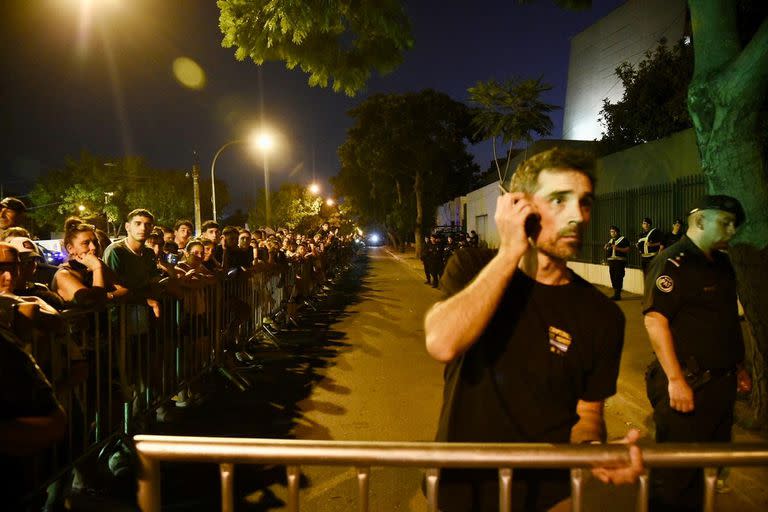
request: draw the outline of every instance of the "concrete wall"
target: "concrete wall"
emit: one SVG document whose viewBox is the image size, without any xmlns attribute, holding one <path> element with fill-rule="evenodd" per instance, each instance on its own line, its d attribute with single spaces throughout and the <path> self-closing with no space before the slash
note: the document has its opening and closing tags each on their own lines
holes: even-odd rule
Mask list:
<svg viewBox="0 0 768 512">
<path fill-rule="evenodd" d="M 615 73 L 616 67 L 625 61 L 636 64 L 643 60 L 646 51 L 655 48 L 662 37 L 666 38 L 669 44 L 674 44 L 683 36 L 687 14 L 685 0 L 628 0 L 627 2 L 573 38 L 571 44 L 568 79 L 564 114 L 563 139 L 590 140 L 600 139 L 602 130 L 597 118 L 606 97 L 612 104 L 623 97 L 623 87 Z"/>
<path fill-rule="evenodd" d="M 603 194 L 619 190 L 625 190 L 643 186 L 667 183 L 679 178 L 701 173 L 701 165 L 694 130 L 689 129 L 659 140 L 643 144 L 599 158 L 597 162 L 597 181 L 596 194 Z"/>
<path fill-rule="evenodd" d="M 584 279 L 593 284 L 604 286 L 611 288 L 609 272 L 607 265 L 601 265 L 577 262 L 569 262 L 568 265 L 571 269 Z M 623 284 L 623 290 L 629 292 L 639 294 L 643 294 L 644 285 L 643 282 L 643 277 L 641 269 L 627 268 Z"/>
<path fill-rule="evenodd" d="M 501 193 L 497 183 L 493 183 L 472 192 L 466 195 L 467 215 L 466 224 L 468 233 L 474 229 L 480 237 L 481 242 L 485 242 L 490 247 L 498 247 L 499 242 L 499 238 L 494 219 L 497 199 Z"/>
<path fill-rule="evenodd" d="M 436 210 L 436 226 L 453 226 L 460 227 L 464 225 L 463 212 L 467 200 L 466 196 L 460 196 L 439 206 Z"/>
</svg>

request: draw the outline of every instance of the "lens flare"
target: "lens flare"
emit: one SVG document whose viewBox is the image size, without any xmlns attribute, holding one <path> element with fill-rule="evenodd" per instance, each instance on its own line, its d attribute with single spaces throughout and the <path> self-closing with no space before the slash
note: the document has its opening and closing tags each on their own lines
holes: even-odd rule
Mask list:
<svg viewBox="0 0 768 512">
<path fill-rule="evenodd" d="M 175 79 L 183 86 L 195 90 L 199 90 L 204 89 L 206 82 L 205 72 L 196 62 L 189 58 L 185 57 L 179 57 L 174 60 L 173 65 L 173 72 Z"/>
</svg>

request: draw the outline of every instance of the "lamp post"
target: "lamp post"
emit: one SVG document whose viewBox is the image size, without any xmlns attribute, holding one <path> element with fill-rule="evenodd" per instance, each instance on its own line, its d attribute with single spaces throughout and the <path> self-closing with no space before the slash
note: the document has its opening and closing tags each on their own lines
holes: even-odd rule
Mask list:
<svg viewBox="0 0 768 512">
<path fill-rule="evenodd" d="M 216 152 L 211 165 L 211 184 L 212 194 L 211 198 L 212 204 L 212 213 L 213 221 L 217 223 L 216 197 L 215 188 L 215 165 L 218 158 L 221 153 L 228 147 L 235 144 L 244 142 L 244 139 L 238 139 L 226 143 Z"/>
<path fill-rule="evenodd" d="M 255 141 L 256 146 L 262 151 L 263 155 L 264 176 L 265 188 L 265 204 L 266 224 L 268 228 L 271 223 L 270 185 L 269 184 L 268 154 L 274 145 L 274 138 L 269 132 L 262 132 L 256 136 Z"/>
</svg>

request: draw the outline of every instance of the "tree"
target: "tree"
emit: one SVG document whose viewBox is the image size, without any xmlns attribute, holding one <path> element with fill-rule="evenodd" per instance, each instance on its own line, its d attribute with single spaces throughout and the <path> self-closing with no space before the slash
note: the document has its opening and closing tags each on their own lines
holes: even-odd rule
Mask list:
<svg viewBox="0 0 768 512">
<path fill-rule="evenodd" d="M 645 59 L 636 66 L 626 62 L 618 66 L 615 71 L 625 90 L 621 100 L 613 104 L 604 98 L 600 120 L 605 128 L 601 141 L 606 143 L 606 149 L 611 152 L 620 150 L 649 141 L 657 140 L 692 126 L 686 103 L 687 92 L 693 73 L 693 47 L 682 40 L 670 48 L 663 39 L 657 48 L 646 52 Z"/>
<path fill-rule="evenodd" d="M 318 227 L 322 222 L 320 215 L 323 200 L 309 191 L 306 186 L 296 183 L 285 183 L 276 191 L 272 191 L 270 195 L 271 211 L 271 220 L 273 225 L 279 227 L 286 227 L 301 233 L 305 233 Z M 266 199 L 262 189 L 254 209 L 250 212 L 249 221 L 255 226 L 266 226 Z"/>
<path fill-rule="evenodd" d="M 703 171 L 711 193 L 726 194 L 739 198 L 745 209 L 747 218 L 734 239 L 730 252 L 740 285 L 739 292 L 755 341 L 750 356 L 755 386 L 751 401 L 755 420 L 764 425 L 768 420 L 768 320 L 764 314 L 768 309 L 768 185 L 765 150 L 757 134 L 763 125 L 768 81 L 768 17 L 765 2 L 748 3 L 749 15 L 738 17 L 737 3 L 729 0 L 689 0 L 691 15 L 695 61 L 693 76 L 688 93 L 688 106 L 698 143 Z M 755 31 L 750 39 L 745 38 L 744 23 L 754 25 Z"/>
<path fill-rule="evenodd" d="M 417 256 L 421 252 L 422 230 L 432 225 L 434 218 L 424 216 L 424 212 L 434 211 L 441 202 L 466 192 L 477 167 L 466 149 L 466 141 L 469 137 L 471 116 L 467 107 L 444 94 L 431 90 L 425 90 L 417 93 L 371 96 L 348 113 L 356 120 L 339 150 L 341 169 L 337 177 L 332 181 L 337 194 L 344 197 L 361 214 L 362 222 L 384 226 L 392 244 L 401 248 L 411 235 L 415 237 Z"/>
<path fill-rule="evenodd" d="M 68 159 L 62 169 L 54 169 L 45 174 L 32 189 L 30 197 L 34 206 L 29 213 L 41 232 L 48 231 L 57 232 L 61 230 L 66 216 L 77 215 L 114 226 L 113 234 L 121 228 L 126 214 L 134 208 L 145 208 L 154 213 L 157 225 L 172 226 L 180 218 L 191 218 L 193 214 L 192 184 L 183 171 L 175 170 L 159 170 L 151 168 L 140 158 L 104 159 L 83 151 L 78 160 Z M 223 204 L 229 201 L 225 183 L 217 183 L 217 198 Z M 210 195 L 210 181 L 201 180 L 201 198 Z M 203 201 L 203 214 L 210 215 L 210 207 Z"/>
<path fill-rule="evenodd" d="M 351 97 L 363 88 L 373 69 L 383 74 L 391 71 L 401 63 L 403 52 L 412 47 L 409 21 L 399 0 L 388 0 L 356 2 L 349 0 L 283 0 L 279 2 L 267 0 L 219 0 L 217 4 L 220 10 L 219 27 L 224 36 L 222 46 L 226 48 L 236 47 L 235 57 L 241 61 L 249 57 L 258 65 L 266 61 L 284 61 L 288 70 L 298 66 L 309 75 L 308 85 L 327 87 L 330 79 L 334 91 L 343 91 Z"/>
<path fill-rule="evenodd" d="M 500 84 L 494 80 L 479 82 L 468 90 L 471 103 L 477 107 L 472 120 L 476 136 L 483 140 L 492 140 L 493 155 L 499 182 L 505 183 L 516 142 L 523 142 L 527 145 L 533 142 L 532 132 L 542 136 L 550 135 L 553 125 L 548 113 L 560 107 L 542 102 L 538 97 L 544 92 L 552 88 L 538 80 L 523 80 L 514 78 Z M 508 146 L 504 158 L 504 171 L 502 171 L 497 151 L 497 143 L 499 139 Z"/>
</svg>

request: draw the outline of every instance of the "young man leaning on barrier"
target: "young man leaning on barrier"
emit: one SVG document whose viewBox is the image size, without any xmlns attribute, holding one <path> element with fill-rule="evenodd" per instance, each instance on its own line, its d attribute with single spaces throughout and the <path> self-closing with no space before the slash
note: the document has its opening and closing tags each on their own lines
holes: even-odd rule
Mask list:
<svg viewBox="0 0 768 512">
<path fill-rule="evenodd" d="M 446 297 L 431 308 L 425 317 L 426 347 L 431 356 L 446 364 L 444 398 L 437 436 L 438 441 L 499 443 L 504 442 L 591 443 L 605 441 L 604 400 L 615 393 L 625 326 L 623 314 L 611 300 L 568 268 L 566 262 L 579 252 L 586 223 L 590 220 L 594 186 L 594 160 L 586 154 L 556 148 L 536 155 L 521 164 L 512 179 L 511 192 L 498 197 L 495 219 L 500 238 L 499 251 L 473 248 L 456 252 L 447 264 L 441 284 Z M 439 501 L 442 512 L 498 510 L 498 479 L 496 471 L 442 470 Z M 566 506 L 570 491 L 567 470 L 520 470 L 514 472 L 512 495 L 514 510 L 546 510 L 557 505 Z M 644 469 L 635 430 L 623 440 L 630 443 L 630 465 L 592 470 L 602 482 L 632 483 Z"/>
</svg>

